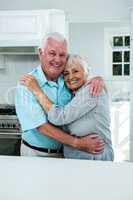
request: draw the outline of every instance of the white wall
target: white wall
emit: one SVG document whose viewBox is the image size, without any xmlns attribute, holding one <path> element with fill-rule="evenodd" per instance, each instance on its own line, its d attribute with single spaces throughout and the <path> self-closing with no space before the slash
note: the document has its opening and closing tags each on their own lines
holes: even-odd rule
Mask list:
<svg viewBox="0 0 133 200">
<path fill-rule="evenodd" d="M 0 10 L 14 10 L 18 9 L 22 10 L 26 9 L 41 9 L 54 8 L 61 9 L 65 10 L 68 14 L 68 19 L 70 22 L 69 30 L 70 46 L 70 52 L 78 53 L 84 56 L 88 59 L 89 65 L 92 69 L 92 72 L 96 74 L 104 74 L 105 69 L 104 68 L 104 28 L 110 27 L 129 26 L 129 20 L 130 22 L 129 13 L 130 7 L 133 6 L 133 0 L 99 0 L 101 1 L 95 0 L 91 1 L 91 0 L 76 0 L 70 1 L 72 0 L 37 0 L 39 1 L 33 0 L 22 0 L 24 1 L 13 0 L 13 3 L 10 3 L 10 0 L 0 0 Z"/>
<path fill-rule="evenodd" d="M 22 1 L 18 0 L 0 0 L 0 10 L 23 10 L 42 9 L 46 9 L 55 8 L 64 10 L 68 14 L 68 18 L 70 23 L 69 29 L 70 47 L 70 52 L 77 53 L 82 55 L 87 58 L 93 74 L 104 75 L 105 69 L 109 66 L 104 66 L 104 28 L 117 27 L 122 27 L 124 26 L 129 27 L 130 21 L 129 13 L 130 15 L 130 7 L 133 7 L 133 0 L 92 0 L 66 0 L 27 0 Z M 18 57 L 12 56 L 9 58 L 7 58 L 7 66 L 4 70 L 0 70 L 0 103 L 5 103 L 7 99 L 7 94 L 11 95 L 9 91 L 13 86 L 15 86 L 21 74 L 25 73 L 29 71 L 36 65 L 37 61 L 36 59 L 29 57 Z M 114 89 L 121 88 L 129 88 L 129 83 L 119 82 L 117 86 L 113 83 L 108 81 L 111 86 L 110 90 L 114 91 Z M 8 99 L 10 99 L 11 103 L 14 101 L 12 97 Z"/>
<path fill-rule="evenodd" d="M 118 21 L 124 20 L 128 20 L 129 18 L 129 7 L 133 6 L 133 4 L 132 0 L 99 0 L 101 1 L 95 0 L 72 0 L 74 1 L 68 0 L 36 0 L 22 0 L 24 1 L 16 0 L 11 1 L 9 0 L 0 0 L 0 10 L 14 10 L 18 9 L 22 10 L 35 9 L 40 9 L 55 8 L 65 10 L 68 14 L 69 12 L 70 22 L 80 22 L 109 21 L 119 20 Z"/>
<path fill-rule="evenodd" d="M 104 28 L 110 27 L 129 26 L 129 8 L 133 5 L 133 1 L 129 0 L 103 0 L 99 1 L 93 0 L 94 1 L 88 0 L 72 0 L 74 1 L 68 0 L 37 0 L 39 1 L 33 0 L 25 0 L 21 1 L 17 0 L 9 1 L 11 0 L 0 0 L 0 10 L 16 10 L 41 9 L 54 8 L 61 9 L 65 10 L 68 14 L 68 18 L 70 22 L 69 30 L 70 46 L 70 52 L 77 53 L 82 55 L 87 58 L 90 67 L 93 74 L 98 75 L 104 75 L 105 69 L 104 63 Z M 3 93 L 10 87 L 15 85 L 19 76 L 23 73 L 29 71 L 31 67 L 28 67 L 29 65 L 32 66 L 32 60 L 30 64 L 29 63 L 30 57 L 26 57 L 24 60 L 23 57 L 11 57 L 7 59 L 7 66 L 5 70 L 0 70 L 0 104 L 3 100 Z M 14 63 L 13 59 L 16 59 L 15 63 Z"/>
<path fill-rule="evenodd" d="M 96 23 L 70 23 L 69 31 L 70 35 L 70 52 L 73 53 L 77 53 L 87 58 L 89 65 L 93 74 L 98 75 L 105 75 L 105 67 L 109 67 L 108 66 L 104 66 L 104 30 L 105 28 L 118 27 L 127 27 L 129 26 L 129 22 L 128 21 L 126 22 L 116 22 Z"/>
</svg>

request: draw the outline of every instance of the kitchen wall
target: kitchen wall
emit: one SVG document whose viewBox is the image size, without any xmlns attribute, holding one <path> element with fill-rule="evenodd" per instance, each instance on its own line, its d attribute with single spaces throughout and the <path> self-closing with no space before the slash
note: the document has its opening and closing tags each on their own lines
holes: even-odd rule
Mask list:
<svg viewBox="0 0 133 200">
<path fill-rule="evenodd" d="M 89 65 L 93 74 L 98 75 L 105 75 L 104 60 L 104 29 L 114 27 L 112 28 L 124 27 L 129 27 L 129 23 L 128 21 L 126 22 L 115 22 L 87 23 L 71 23 L 69 27 L 70 39 L 70 52 L 75 53 L 75 52 L 87 58 Z"/>
<path fill-rule="evenodd" d="M 20 55 L 9 55 L 5 56 L 5 67 L 2 69 L 0 69 L 0 104 L 2 103 L 6 103 L 13 104 L 14 102 L 14 98 L 15 88 L 21 75 L 25 73 L 30 72 L 34 67 L 38 65 L 38 58 L 37 56 L 25 55 L 26 56 Z"/>
<path fill-rule="evenodd" d="M 130 27 L 130 24 L 128 20 L 127 21 L 119 22 L 113 22 L 83 23 L 71 23 L 69 27 L 70 39 L 70 52 L 73 53 L 77 53 L 85 57 L 88 62 L 89 67 L 90 69 L 91 75 L 95 76 L 99 75 L 103 77 L 105 79 L 112 97 L 113 98 L 117 98 L 115 97 L 119 95 L 121 99 L 122 98 L 128 99 L 127 94 L 128 96 L 129 86 L 129 81 L 127 80 L 123 81 L 123 80 L 115 80 L 110 79 L 106 76 L 106 72 L 107 72 L 109 67 L 105 62 L 105 37 L 104 33 L 105 29 L 112 28 L 119 28 L 123 27 L 128 28 Z M 126 97 L 123 96 L 126 95 Z"/>
<path fill-rule="evenodd" d="M 104 51 L 104 29 L 106 28 L 117 27 L 129 27 L 129 23 L 130 22 L 127 21 L 123 22 L 117 22 L 85 23 L 70 23 L 69 28 L 70 49 L 70 53 L 76 53 L 81 55 L 87 59 L 91 73 L 91 74 L 104 76 L 106 80 L 105 73 L 107 67 L 109 66 L 105 66 L 104 59 L 105 58 Z M 37 56 L 30 56 L 10 55 L 6 56 L 5 57 L 5 67 L 4 69 L 0 69 L 0 103 L 6 103 L 7 101 L 7 95 L 8 89 L 15 86 L 17 82 L 19 79 L 20 75 L 29 71 L 38 63 L 38 59 Z M 118 88 L 121 88 L 121 84 L 125 85 L 124 86 L 124 87 L 129 88 L 129 84 L 127 82 L 123 83 L 119 81 L 120 82 L 113 82 L 113 83 L 109 80 L 108 80 L 110 91 L 118 90 Z M 14 102 L 12 97 L 10 97 L 10 102 Z M 118 87 L 115 87 L 117 83 Z"/>
<path fill-rule="evenodd" d="M 105 55 L 104 42 L 104 29 L 114 27 L 130 27 L 130 7 L 133 7 L 133 0 L 92 0 L 72 0 L 37 0 L 25 0 L 21 1 L 15 0 L 11 4 L 10 0 L 0 0 L 0 10 L 21 10 L 44 9 L 48 9 L 52 8 L 61 9 L 67 13 L 69 22 L 69 28 L 70 50 L 71 53 L 78 53 L 85 57 L 88 61 L 89 67 L 91 68 L 91 72 L 95 75 L 100 75 L 105 76 L 105 71 L 108 71 L 108 67 L 104 62 Z M 38 62 L 37 58 L 30 56 L 7 56 L 6 59 L 6 65 L 5 69 L 0 70 L 0 103 L 13 103 L 14 101 L 13 93 L 14 89 L 12 89 L 17 83 L 21 74 L 25 73 L 31 70 Z M 116 93 L 118 89 L 120 93 L 116 96 L 120 97 L 121 89 L 127 90 L 129 87 L 129 82 L 121 81 L 116 82 L 111 80 L 107 80 L 111 93 Z M 127 126 L 125 130 L 128 134 Z M 131 148 L 132 153 L 133 152 L 133 148 Z M 9 98 L 7 97 L 9 93 Z"/>
<path fill-rule="evenodd" d="M 103 0 L 99 1 L 93 0 L 79 0 L 77 4 L 76 0 L 71 1 L 59 0 L 45 0 L 47 1 L 40 0 L 36 1 L 34 0 L 22 1 L 14 0 L 12 5 L 9 0 L 0 0 L 0 10 L 17 10 L 48 9 L 52 8 L 63 9 L 68 15 L 68 19 L 70 23 L 69 28 L 70 50 L 71 53 L 78 53 L 86 58 L 91 69 L 92 74 L 96 75 L 100 75 L 104 76 L 107 66 L 105 66 L 104 59 L 104 29 L 112 27 L 129 27 L 130 23 L 130 9 L 133 5 L 133 1 L 129 0 Z M 6 66 L 4 70 L 0 70 L 0 103 L 5 101 L 5 90 L 7 94 L 7 89 L 14 86 L 19 78 L 20 74 L 30 71 L 31 67 L 36 65 L 37 59 L 29 56 L 7 56 L 6 59 Z M 116 83 L 109 82 L 110 85 L 115 85 L 111 88 L 112 92 L 116 86 Z M 119 82 L 120 88 L 122 83 L 123 82 Z"/>
<path fill-rule="evenodd" d="M 0 10 L 19 10 L 46 9 L 55 8 L 64 10 L 68 16 L 68 19 L 70 23 L 69 29 L 70 28 L 69 34 L 70 42 L 70 52 L 76 52 L 88 57 L 89 61 L 89 64 L 93 66 L 97 66 L 96 71 L 101 71 L 101 65 L 103 69 L 104 44 L 104 27 L 116 27 L 128 25 L 129 27 L 130 17 L 130 7 L 133 7 L 133 0 L 103 0 L 99 1 L 95 0 L 91 1 L 92 0 L 77 0 L 72 0 L 74 1 L 69 0 L 65 1 L 66 0 L 37 0 L 39 1 L 33 0 L 24 0 L 22 1 L 14 0 L 12 5 L 9 0 L 0 0 Z"/>
</svg>

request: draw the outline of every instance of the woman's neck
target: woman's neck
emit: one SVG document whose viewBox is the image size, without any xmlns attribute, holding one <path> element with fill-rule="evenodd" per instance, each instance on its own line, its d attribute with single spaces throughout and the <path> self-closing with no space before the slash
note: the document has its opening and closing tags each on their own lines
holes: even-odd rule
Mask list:
<svg viewBox="0 0 133 200">
<path fill-rule="evenodd" d="M 78 88 L 72 91 L 73 95 L 74 94 L 87 83 L 87 80 L 85 80 L 83 84 Z"/>
</svg>

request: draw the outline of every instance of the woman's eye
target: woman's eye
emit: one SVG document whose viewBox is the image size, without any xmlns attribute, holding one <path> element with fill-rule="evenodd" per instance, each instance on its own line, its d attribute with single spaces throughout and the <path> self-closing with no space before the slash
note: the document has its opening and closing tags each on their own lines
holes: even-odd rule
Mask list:
<svg viewBox="0 0 133 200">
<path fill-rule="evenodd" d="M 76 70 L 74 71 L 73 72 L 73 73 L 77 73 L 79 71 Z"/>
<path fill-rule="evenodd" d="M 64 76 L 67 76 L 68 74 L 69 73 L 64 73 Z"/>
</svg>

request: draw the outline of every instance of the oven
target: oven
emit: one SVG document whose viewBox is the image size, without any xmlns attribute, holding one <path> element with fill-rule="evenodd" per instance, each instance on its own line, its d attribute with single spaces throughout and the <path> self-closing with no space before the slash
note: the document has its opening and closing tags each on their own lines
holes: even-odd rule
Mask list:
<svg viewBox="0 0 133 200">
<path fill-rule="evenodd" d="M 15 106 L 13 105 L 7 105 L 4 104 L 0 105 L 0 155 L 10 155 L 19 156 L 20 154 L 21 136 L 21 128 L 18 120 L 16 114 L 15 110 Z"/>
</svg>

